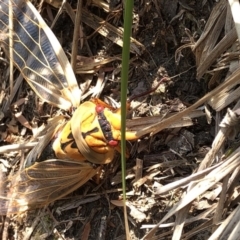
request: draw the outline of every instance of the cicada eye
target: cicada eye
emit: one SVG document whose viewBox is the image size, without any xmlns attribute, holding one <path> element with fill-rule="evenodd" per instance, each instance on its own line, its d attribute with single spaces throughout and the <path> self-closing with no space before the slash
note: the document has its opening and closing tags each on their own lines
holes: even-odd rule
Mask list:
<svg viewBox="0 0 240 240">
<path fill-rule="evenodd" d="M 100 105 L 96 105 L 96 108 L 95 109 L 97 113 L 101 113 L 104 109 L 104 107 Z"/>
<path fill-rule="evenodd" d="M 114 147 L 118 145 L 119 141 L 115 140 L 111 140 L 107 143 L 111 146 Z"/>
</svg>

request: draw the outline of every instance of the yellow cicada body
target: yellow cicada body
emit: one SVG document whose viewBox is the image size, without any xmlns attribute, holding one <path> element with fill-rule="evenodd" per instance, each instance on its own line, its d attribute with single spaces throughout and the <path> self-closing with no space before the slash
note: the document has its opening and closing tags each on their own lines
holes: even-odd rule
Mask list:
<svg viewBox="0 0 240 240">
<path fill-rule="evenodd" d="M 119 143 L 121 136 L 120 130 L 121 126 L 120 113 L 120 109 L 116 109 L 98 99 L 92 99 L 81 104 L 74 113 L 72 117 L 69 121 L 63 122 L 61 118 L 55 120 L 50 124 L 57 126 L 51 129 L 42 141 L 45 145 L 37 145 L 27 157 L 25 167 L 31 166 L 36 161 L 42 161 L 43 157 L 39 155 L 43 152 L 46 152 L 45 148 L 48 148 L 47 152 L 52 157 L 60 159 L 70 159 L 82 162 L 87 161 L 96 164 L 106 164 L 112 161 L 115 150 L 120 151 Z M 133 140 L 138 139 L 135 131 L 126 130 L 126 136 L 127 140 Z"/>
<path fill-rule="evenodd" d="M 98 99 L 92 99 L 91 101 L 87 101 L 80 105 L 73 115 L 71 119 L 65 126 L 53 144 L 53 150 L 58 158 L 74 158 L 81 161 L 86 160 L 96 164 L 105 164 L 111 162 L 113 158 L 115 149 L 119 151 L 119 142 L 121 139 L 121 135 L 120 131 L 121 127 L 120 109 L 115 109 Z M 130 131 L 126 131 L 126 140 L 135 140 L 138 138 L 135 131 Z"/>
</svg>

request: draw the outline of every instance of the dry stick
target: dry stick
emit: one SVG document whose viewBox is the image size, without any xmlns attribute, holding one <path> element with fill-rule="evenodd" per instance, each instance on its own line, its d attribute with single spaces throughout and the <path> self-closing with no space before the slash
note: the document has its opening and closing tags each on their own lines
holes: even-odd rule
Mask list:
<svg viewBox="0 0 240 240">
<path fill-rule="evenodd" d="M 209 19 L 213 19 L 215 25 L 216 18 L 217 20 L 222 11 L 224 11 L 226 3 L 225 0 L 221 0 L 218 4 L 217 3 L 211 12 Z M 204 31 L 201 35 L 193 49 L 194 52 L 199 46 L 203 44 L 204 40 L 205 41 L 209 34 L 212 29 L 212 22 L 208 20 L 205 26 Z"/>
<path fill-rule="evenodd" d="M 85 24 L 98 31 L 98 33 L 102 35 L 107 38 L 121 47 L 123 46 L 123 40 L 122 42 L 123 36 L 123 32 L 121 29 L 117 28 L 95 15 L 89 12 L 85 9 L 83 7 L 82 12 L 82 20 Z M 145 46 L 143 45 L 135 39 L 131 38 L 130 50 L 132 53 L 136 53 L 139 55 L 141 55 L 145 49 Z"/>
<path fill-rule="evenodd" d="M 232 200 L 233 195 L 236 189 L 236 185 L 238 185 L 240 173 L 240 166 L 236 168 L 231 175 L 231 177 L 229 179 L 227 189 L 228 187 L 227 195 L 228 193 L 227 199 L 225 203 L 225 206 L 229 206 Z M 226 218 L 227 212 L 225 212 L 223 218 Z"/>
<path fill-rule="evenodd" d="M 4 223 L 3 231 L 2 235 L 2 239 L 9 239 L 8 236 L 8 230 L 10 221 L 10 217 L 8 216 L 6 216 Z"/>
<path fill-rule="evenodd" d="M 79 31 L 81 18 L 82 14 L 81 15 L 82 4 L 82 0 L 78 0 L 77 11 L 75 19 L 74 33 L 73 38 L 72 52 L 71 63 L 72 68 L 75 73 L 76 67 L 76 62 L 78 49 L 78 45 Z"/>
<path fill-rule="evenodd" d="M 28 143 L 18 144 L 14 144 L 3 146 L 0 147 L 0 154 L 6 153 L 9 152 L 22 150 L 31 148 L 35 147 L 38 143 L 39 142 L 30 142 Z"/>
<path fill-rule="evenodd" d="M 106 237 L 107 221 L 107 217 L 106 215 L 102 217 L 101 218 L 100 226 L 99 228 L 98 235 L 98 239 L 101 240 L 105 240 L 106 238 L 104 237 Z"/>
<path fill-rule="evenodd" d="M 182 239 L 186 240 L 193 239 L 194 239 L 195 236 L 196 238 L 196 240 L 199 232 L 201 236 L 201 232 L 202 234 L 204 230 L 206 231 L 211 225 L 212 227 L 212 220 L 208 220 L 203 223 L 199 225 L 195 226 L 190 230 L 182 235 Z M 205 238 L 206 240 L 207 235 L 207 233 Z"/>
<path fill-rule="evenodd" d="M 142 178 L 143 164 L 143 160 L 138 158 L 136 160 L 136 171 L 135 178 L 135 182 Z"/>
<path fill-rule="evenodd" d="M 110 12 L 110 8 L 109 3 L 110 1 L 107 2 L 103 0 L 92 0 L 91 3 L 91 5 L 96 6 L 101 9 L 102 9 L 106 12 L 108 13 Z"/>
<path fill-rule="evenodd" d="M 215 211 L 216 205 L 215 203 L 211 208 L 205 210 L 198 215 L 193 217 L 191 216 L 190 218 L 186 219 L 186 223 L 188 224 L 201 220 L 205 219 L 209 219 L 209 217 L 208 216 L 212 214 Z M 161 228 L 173 227 L 175 226 L 175 222 L 170 222 L 168 223 L 162 224 L 158 227 Z M 156 226 L 155 224 L 142 224 L 140 229 L 148 229 L 152 228 Z"/>
<path fill-rule="evenodd" d="M 20 74 L 16 80 L 15 81 L 15 82 L 12 93 L 11 94 L 10 99 L 9 97 L 3 107 L 3 112 L 6 114 L 9 109 L 12 102 L 21 84 L 22 84 L 23 78 L 22 74 Z"/>
<path fill-rule="evenodd" d="M 208 22 L 211 22 L 212 25 L 211 30 L 208 34 L 207 37 L 202 45 L 203 46 L 198 47 L 195 52 L 197 56 L 200 52 L 201 56 L 200 60 L 199 62 L 197 66 L 198 66 L 197 73 L 199 74 L 198 68 L 205 64 L 205 60 L 207 60 L 211 55 L 212 50 L 216 47 L 216 43 L 218 42 L 219 36 L 221 33 L 224 26 L 227 11 L 226 4 L 225 5 L 224 9 L 220 12 L 218 17 L 215 19 L 210 18 L 209 17 Z M 206 70 L 212 65 L 209 65 L 205 66 Z M 205 71 L 201 73 L 203 75 L 206 71 Z M 214 61 L 216 59 L 215 57 Z"/>
<path fill-rule="evenodd" d="M 63 11 L 64 8 L 66 3 L 68 2 L 65 0 L 63 0 L 57 14 L 54 19 L 50 27 L 52 30 L 55 25 L 58 19 Z M 51 2 L 52 1 L 45 1 L 47 2 L 52 5 Z M 56 6 L 55 6 L 56 8 L 58 7 Z"/>
<path fill-rule="evenodd" d="M 210 172 L 214 169 L 221 165 L 221 164 L 222 163 L 218 164 L 206 169 L 199 172 L 193 173 L 193 174 L 189 176 L 174 182 L 172 182 L 168 184 L 163 186 L 158 190 L 158 194 L 161 195 L 174 189 L 179 188 L 185 185 L 189 184 L 189 182 L 194 181 L 198 182 L 201 179 Z"/>
<path fill-rule="evenodd" d="M 229 179 L 229 175 L 227 175 L 227 176 L 223 178 L 222 189 L 219 200 L 217 205 L 216 210 L 213 217 L 213 221 L 212 234 L 218 227 L 217 223 L 218 224 L 221 221 L 223 214 L 224 205 L 226 198 L 228 183 Z"/>
<path fill-rule="evenodd" d="M 181 209 L 176 213 L 176 218 L 175 225 L 172 237 L 172 239 L 176 240 L 181 239 L 182 233 L 183 228 L 186 222 L 186 219 L 188 214 L 191 207 L 191 204 L 188 204 L 188 205 Z M 191 184 L 188 188 L 190 190 L 192 186 Z M 183 196 L 184 198 L 184 195 Z"/>
<path fill-rule="evenodd" d="M 197 79 L 200 79 L 210 66 L 215 62 L 218 57 L 230 47 L 231 47 L 233 43 L 237 40 L 237 36 L 236 29 L 234 28 L 229 32 L 228 32 L 214 48 L 208 55 L 202 64 L 198 67 L 197 72 Z"/>
<path fill-rule="evenodd" d="M 138 98 L 148 95 L 153 92 L 155 92 L 160 85 L 161 84 L 165 81 L 169 80 L 168 79 L 167 77 L 162 77 L 164 78 L 160 79 L 158 83 L 155 87 L 144 92 L 139 94 L 130 96 L 127 100 L 128 104 L 129 103 L 137 98 Z"/>
</svg>

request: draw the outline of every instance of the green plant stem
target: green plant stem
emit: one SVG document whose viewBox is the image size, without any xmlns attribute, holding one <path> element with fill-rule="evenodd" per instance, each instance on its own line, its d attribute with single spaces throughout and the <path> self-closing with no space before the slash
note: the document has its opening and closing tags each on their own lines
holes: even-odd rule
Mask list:
<svg viewBox="0 0 240 240">
<path fill-rule="evenodd" d="M 126 130 L 126 112 L 127 90 L 128 78 L 129 66 L 130 44 L 130 40 L 132 28 L 132 18 L 133 4 L 133 0 L 125 0 L 124 22 L 123 47 L 122 54 L 122 59 L 121 82 L 121 156 L 122 178 L 123 195 L 124 205 L 124 209 L 125 227 L 126 235 L 127 239 L 130 239 L 129 234 L 129 230 L 127 218 L 126 201 L 126 184 L 125 180 L 126 174 L 126 135 L 125 137 Z"/>
</svg>

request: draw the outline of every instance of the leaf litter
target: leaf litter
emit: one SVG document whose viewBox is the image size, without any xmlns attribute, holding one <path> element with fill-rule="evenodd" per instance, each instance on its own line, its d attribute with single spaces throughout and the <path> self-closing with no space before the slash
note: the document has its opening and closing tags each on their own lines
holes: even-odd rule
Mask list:
<svg viewBox="0 0 240 240">
<path fill-rule="evenodd" d="M 132 239 L 238 239 L 237 231 L 239 223 L 239 150 L 239 73 L 238 28 L 234 21 L 235 8 L 239 8 L 239 2 L 222 0 L 214 4 L 204 1 L 156 1 L 139 1 L 135 2 L 131 62 L 129 84 L 130 94 L 140 87 L 151 88 L 155 78 L 168 76 L 170 79 L 160 91 L 135 104 L 141 107 L 134 109 L 133 116 L 142 118 L 127 121 L 129 125 L 133 124 L 136 128 L 144 123 L 152 128 L 153 135 L 142 139 L 130 145 L 131 150 L 136 149 L 127 163 L 128 181 L 128 199 L 127 204 L 129 211 L 130 234 Z M 116 155 L 116 160 L 103 168 L 100 178 L 89 182 L 68 197 L 51 204 L 43 209 L 31 211 L 13 216 L 4 222 L 3 234 L 10 239 L 105 239 L 125 239 L 122 207 L 121 185 L 111 185 L 115 176 L 120 173 L 119 160 Z M 83 17 L 79 34 L 80 46 L 77 53 L 76 70 L 78 81 L 83 84 L 88 78 L 89 83 L 84 89 L 84 99 L 92 95 L 104 97 L 109 96 L 119 102 L 119 79 L 120 57 L 122 42 L 122 5 L 113 1 L 109 4 L 104 1 L 89 1 L 82 8 Z M 7 172 L 13 173 L 27 153 L 27 149 L 32 147 L 35 143 L 30 141 L 32 135 L 31 128 L 37 133 L 58 110 L 46 104 L 42 105 L 42 116 L 36 111 L 41 103 L 37 97 L 33 97 L 17 106 L 25 106 L 17 113 L 10 105 L 28 97 L 31 90 L 25 81 L 16 87 L 16 96 L 8 96 L 8 61 L 1 51 L 2 59 L 0 66 L 2 83 L 0 96 L 1 116 L 0 130 L 1 136 L 1 167 L 3 175 Z M 52 24 L 52 17 L 59 13 L 53 31 L 60 40 L 65 51 L 70 56 L 72 39 L 68 33 L 73 33 L 74 27 L 73 21 L 76 5 L 55 0 L 43 2 L 39 7 L 41 14 L 49 20 L 48 25 Z M 198 108 L 204 106 L 208 111 L 208 119 L 212 119 L 208 124 L 203 109 Z M 85 202 L 77 204 L 79 198 Z M 65 209 L 61 214 L 58 209 Z M 157 126 L 151 126 L 155 121 Z"/>
</svg>

